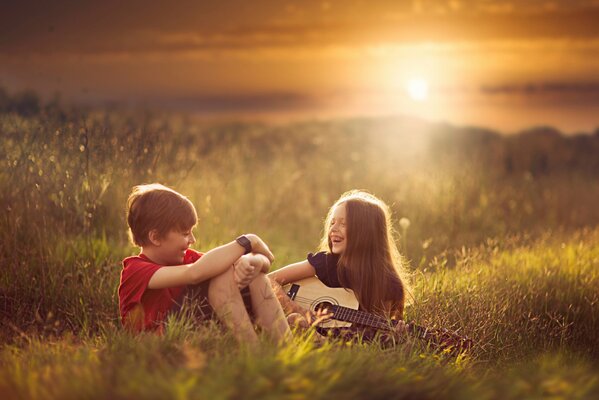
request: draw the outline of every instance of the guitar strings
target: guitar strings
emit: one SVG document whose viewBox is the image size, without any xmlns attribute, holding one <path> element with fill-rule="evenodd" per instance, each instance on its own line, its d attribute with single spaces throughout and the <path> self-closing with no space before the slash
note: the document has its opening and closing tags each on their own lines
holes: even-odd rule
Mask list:
<svg viewBox="0 0 599 400">
<path fill-rule="evenodd" d="M 354 319 L 356 322 L 365 324 L 370 325 L 382 326 L 386 327 L 388 326 L 387 322 L 380 317 L 375 315 L 368 314 L 360 310 L 353 309 L 348 307 L 337 305 L 332 305 L 340 309 L 338 313 L 335 313 L 335 317 L 339 317 L 338 319 Z M 303 304 L 310 305 L 314 303 L 314 300 L 312 299 L 300 296 L 296 296 L 293 300 L 298 303 Z M 349 318 L 352 313 L 354 314 L 353 318 Z M 343 315 L 344 311 L 348 315 Z"/>
<path fill-rule="evenodd" d="M 381 327 L 389 327 L 388 323 L 381 317 L 365 313 L 364 311 L 353 309 L 352 308 L 333 304 L 333 306 L 337 307 L 341 310 L 334 315 L 340 319 L 355 319 L 355 322 Z M 427 339 L 439 333 L 437 330 L 427 328 L 414 324 L 407 324 L 409 332 L 423 339 Z M 313 299 L 300 296 L 296 296 L 293 300 L 300 304 L 310 305 L 314 303 Z M 354 313 L 354 318 L 349 318 L 350 313 Z M 348 315 L 343 315 L 343 311 L 349 313 Z"/>
</svg>

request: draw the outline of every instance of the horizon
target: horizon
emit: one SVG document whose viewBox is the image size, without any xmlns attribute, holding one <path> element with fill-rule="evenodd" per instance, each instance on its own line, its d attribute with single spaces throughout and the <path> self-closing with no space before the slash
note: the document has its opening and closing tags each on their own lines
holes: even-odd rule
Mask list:
<svg viewBox="0 0 599 400">
<path fill-rule="evenodd" d="M 64 111 L 71 109 L 77 109 L 92 112 L 102 112 L 119 111 L 136 113 L 141 112 L 177 118 L 183 118 L 188 121 L 211 124 L 248 124 L 263 125 L 272 127 L 301 125 L 307 123 L 337 123 L 341 124 L 354 121 L 376 123 L 386 122 L 410 123 L 421 124 L 417 133 L 422 133 L 422 125 L 426 126 L 424 132 L 435 127 L 444 126 L 459 130 L 473 130 L 482 131 L 503 136 L 510 136 L 524 134 L 536 131 L 555 132 L 562 136 L 591 135 L 599 134 L 599 122 L 595 127 L 588 130 L 581 130 L 565 131 L 556 126 L 545 123 L 532 124 L 510 131 L 503 130 L 483 124 L 463 123 L 441 119 L 437 120 L 410 114 L 372 114 L 368 115 L 348 114 L 307 115 L 300 113 L 290 114 L 276 113 L 235 113 L 208 111 L 196 111 L 157 106 L 151 106 L 112 101 L 101 103 L 64 102 L 58 94 L 51 96 L 41 96 L 33 90 L 27 89 L 18 92 L 10 93 L 0 86 L 0 93 L 4 89 L 8 99 L 9 103 L 26 93 L 34 95 L 40 110 L 49 107 Z M 29 115 L 32 110 L 27 110 L 25 115 Z"/>
</svg>

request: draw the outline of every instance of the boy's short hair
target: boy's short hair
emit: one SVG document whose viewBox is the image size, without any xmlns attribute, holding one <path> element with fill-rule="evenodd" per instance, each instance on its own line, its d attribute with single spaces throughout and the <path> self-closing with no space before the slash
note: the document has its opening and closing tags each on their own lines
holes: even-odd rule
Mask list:
<svg viewBox="0 0 599 400">
<path fill-rule="evenodd" d="M 131 240 L 140 247 L 150 244 L 149 231 L 156 229 L 160 237 L 164 237 L 171 230 L 185 231 L 197 224 L 197 216 L 195 208 L 189 199 L 175 191 L 158 183 L 153 184 L 137 185 L 133 189 L 127 201 L 127 219 Z"/>
</svg>

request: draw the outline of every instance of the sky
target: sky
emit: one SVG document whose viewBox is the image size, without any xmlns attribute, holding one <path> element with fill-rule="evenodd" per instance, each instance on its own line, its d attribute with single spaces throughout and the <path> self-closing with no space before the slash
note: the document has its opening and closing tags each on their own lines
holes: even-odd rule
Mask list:
<svg viewBox="0 0 599 400">
<path fill-rule="evenodd" d="M 592 132 L 599 127 L 599 0 L 528 1 L 473 0 L 351 1 L 276 0 L 234 1 L 65 1 L 23 1 L 0 4 L 0 86 L 12 92 L 31 88 L 47 99 L 58 93 L 63 101 L 97 105 L 105 103 L 156 107 L 191 112 L 199 115 L 274 120 L 400 115 L 407 115 L 459 125 L 478 125 L 509 133 L 539 125 L 551 125 L 567 133 Z"/>
</svg>

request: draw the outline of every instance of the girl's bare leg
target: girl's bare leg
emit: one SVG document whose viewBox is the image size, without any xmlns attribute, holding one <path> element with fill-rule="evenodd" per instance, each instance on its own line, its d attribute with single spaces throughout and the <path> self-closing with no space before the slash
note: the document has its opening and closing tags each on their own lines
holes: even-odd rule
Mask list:
<svg viewBox="0 0 599 400">
<path fill-rule="evenodd" d="M 212 307 L 219 318 L 233 333 L 237 340 L 241 343 L 245 343 L 254 344 L 258 342 L 258 338 L 248 314 L 239 290 L 235 281 L 233 266 L 223 273 L 211 279 L 208 292 L 208 298 Z"/>
<path fill-rule="evenodd" d="M 250 295 L 251 293 L 252 308 L 256 317 L 256 323 L 262 327 L 272 338 L 278 342 L 283 342 L 291 337 L 291 332 L 286 318 L 280 303 L 273 291 L 270 280 L 264 273 L 259 273 L 252 281 L 249 285 Z"/>
</svg>

